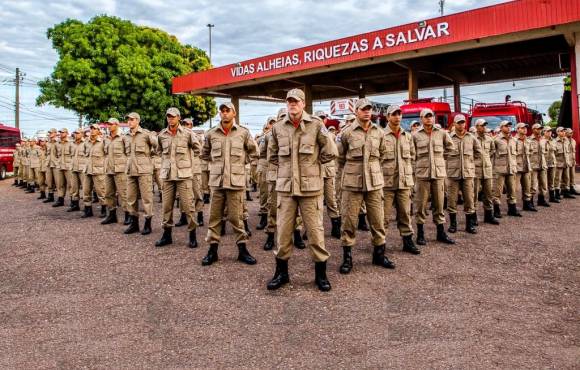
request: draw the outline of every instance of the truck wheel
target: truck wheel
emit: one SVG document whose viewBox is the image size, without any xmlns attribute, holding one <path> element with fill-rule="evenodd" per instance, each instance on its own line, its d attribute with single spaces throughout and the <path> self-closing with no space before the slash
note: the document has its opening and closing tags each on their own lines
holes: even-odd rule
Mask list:
<svg viewBox="0 0 580 370">
<path fill-rule="evenodd" d="M 1 167 L 0 165 L 0 180 L 2 180 L 6 178 L 6 168 L 3 164 Z"/>
</svg>

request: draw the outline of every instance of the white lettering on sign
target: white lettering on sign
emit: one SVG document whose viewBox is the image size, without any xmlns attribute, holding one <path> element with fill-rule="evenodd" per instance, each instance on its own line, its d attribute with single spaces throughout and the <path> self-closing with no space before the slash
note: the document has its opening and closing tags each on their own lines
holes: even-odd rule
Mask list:
<svg viewBox="0 0 580 370">
<path fill-rule="evenodd" d="M 291 55 L 277 57 L 265 60 L 255 63 L 239 64 L 230 68 L 232 77 L 240 77 L 256 73 L 270 71 L 294 66 L 302 64 L 311 63 L 351 56 L 371 50 L 376 50 L 395 47 L 425 41 L 427 40 L 450 36 L 449 25 L 446 21 L 432 25 L 427 25 L 395 33 L 390 33 L 380 36 L 376 36 L 372 42 L 367 38 L 306 50 L 300 56 L 297 52 Z"/>
</svg>

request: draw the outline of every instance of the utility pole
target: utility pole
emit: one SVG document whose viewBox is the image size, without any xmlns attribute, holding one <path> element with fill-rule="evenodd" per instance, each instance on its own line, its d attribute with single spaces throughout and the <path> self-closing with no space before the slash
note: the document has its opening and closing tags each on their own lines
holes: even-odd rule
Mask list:
<svg viewBox="0 0 580 370">
<path fill-rule="evenodd" d="M 79 123 L 78 121 L 79 128 L 82 128 L 82 120 L 83 116 L 82 118 L 82 113 L 79 113 Z"/>
<path fill-rule="evenodd" d="M 444 14 L 444 8 L 445 0 L 439 0 L 439 4 L 440 10 L 439 8 L 440 14 L 442 17 Z"/>
<path fill-rule="evenodd" d="M 19 120 L 20 116 L 19 107 L 19 93 L 20 83 L 21 77 L 19 68 L 16 68 L 15 81 L 15 127 L 19 129 Z"/>
<path fill-rule="evenodd" d="M 209 23 L 207 25 L 209 32 L 209 56 L 210 66 L 212 62 L 212 28 L 216 25 Z M 212 128 L 212 124 L 213 118 L 210 112 L 210 126 L 208 127 Z"/>
</svg>

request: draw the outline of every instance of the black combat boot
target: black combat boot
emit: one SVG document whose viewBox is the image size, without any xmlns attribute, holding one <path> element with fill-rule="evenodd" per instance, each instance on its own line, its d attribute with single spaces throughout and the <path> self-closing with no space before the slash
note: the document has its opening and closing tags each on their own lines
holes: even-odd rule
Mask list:
<svg viewBox="0 0 580 370">
<path fill-rule="evenodd" d="M 320 291 L 326 292 L 331 290 L 331 285 L 326 275 L 326 261 L 322 262 L 315 262 L 315 281 L 317 286 Z"/>
<path fill-rule="evenodd" d="M 181 213 L 180 218 L 178 222 L 174 225 L 177 227 L 180 227 L 188 224 L 187 217 L 186 213 L 182 212 Z"/>
<path fill-rule="evenodd" d="M 222 226 L 221 229 L 220 235 L 223 236 L 226 234 L 226 220 L 222 220 L 221 225 Z"/>
<path fill-rule="evenodd" d="M 267 251 L 272 250 L 275 244 L 275 241 L 274 234 L 275 233 L 269 232 L 267 234 L 267 239 L 263 247 L 263 249 Z"/>
<path fill-rule="evenodd" d="M 142 231 L 141 230 L 141 235 L 146 235 L 151 234 L 152 231 L 151 226 L 152 217 L 145 217 L 144 225 Z"/>
<path fill-rule="evenodd" d="M 210 246 L 206 256 L 202 259 L 202 266 L 208 266 L 218 261 L 218 252 L 217 254 L 218 248 L 218 244 L 214 243 L 209 245 Z"/>
<path fill-rule="evenodd" d="M 518 217 L 522 217 L 522 216 L 517 209 L 517 207 L 515 203 L 513 204 L 508 204 L 508 211 L 507 215 L 510 216 Z"/>
<path fill-rule="evenodd" d="M 301 249 L 305 249 L 305 244 L 299 230 L 294 230 L 293 233 L 293 243 L 296 248 Z"/>
<path fill-rule="evenodd" d="M 559 203 L 562 199 L 561 194 L 561 190 L 559 189 L 555 189 L 555 198 L 558 202 L 556 203 Z"/>
<path fill-rule="evenodd" d="M 447 244 L 455 244 L 455 241 L 448 236 L 445 232 L 444 228 L 444 224 L 438 224 L 437 227 L 437 241 Z"/>
<path fill-rule="evenodd" d="M 468 233 L 472 234 L 476 234 L 478 232 L 477 231 L 474 219 L 476 215 L 475 213 L 471 214 L 467 214 L 465 215 L 466 219 L 466 227 L 465 231 Z"/>
<path fill-rule="evenodd" d="M 243 220 L 244 228 L 245 231 L 248 237 L 251 237 L 252 235 L 251 231 L 249 227 L 249 225 L 247 220 Z"/>
<path fill-rule="evenodd" d="M 64 206 L 64 197 L 58 197 L 57 201 L 51 206 L 53 207 L 59 207 Z"/>
<path fill-rule="evenodd" d="M 348 246 L 343 246 L 343 261 L 341 265 L 339 270 L 341 274 L 347 274 L 351 272 L 353 266 L 352 263 L 352 247 Z"/>
<path fill-rule="evenodd" d="M 417 224 L 417 236 L 416 241 L 417 245 L 425 245 L 427 244 L 424 236 L 424 225 L 422 224 Z"/>
<path fill-rule="evenodd" d="M 560 203 L 560 200 L 558 199 L 556 199 L 556 191 L 554 190 L 550 190 L 549 193 L 549 202 L 552 203 Z"/>
<path fill-rule="evenodd" d="M 502 218 L 501 209 L 499 204 L 494 204 L 493 207 L 493 216 L 498 219 Z"/>
<path fill-rule="evenodd" d="M 539 194 L 538 197 L 537 205 L 540 206 L 546 207 L 550 207 L 550 204 L 547 202 L 546 202 L 544 194 Z"/>
<path fill-rule="evenodd" d="M 523 200 L 523 210 L 526 211 L 537 212 L 537 210 L 534 206 L 532 202 L 533 201 L 527 200 Z"/>
<path fill-rule="evenodd" d="M 369 229 L 366 222 L 366 214 L 359 214 L 358 219 L 358 230 L 365 231 L 369 231 Z"/>
<path fill-rule="evenodd" d="M 54 202 L 54 193 L 49 192 L 47 197 L 43 202 L 43 203 L 47 203 Z"/>
<path fill-rule="evenodd" d="M 110 208 L 109 211 L 108 216 L 100 223 L 103 225 L 112 224 L 116 224 L 118 221 L 117 217 L 117 213 L 116 208 Z"/>
<path fill-rule="evenodd" d="M 288 261 L 276 258 L 276 269 L 273 278 L 268 282 L 267 287 L 268 290 L 276 290 L 289 282 L 288 265 Z"/>
<path fill-rule="evenodd" d="M 262 230 L 266 228 L 267 226 L 267 214 L 261 214 L 259 223 L 256 227 L 257 230 Z"/>
<path fill-rule="evenodd" d="M 73 212 L 78 211 L 80 210 L 79 201 L 80 200 L 71 200 L 71 202 L 70 206 L 67 210 L 67 212 Z"/>
<path fill-rule="evenodd" d="M 374 248 L 372 258 L 372 264 L 386 268 L 393 269 L 395 268 L 395 264 L 391 261 L 385 255 L 385 246 L 384 244 L 379 246 L 374 246 Z"/>
<path fill-rule="evenodd" d="M 332 229 L 331 230 L 331 236 L 337 239 L 340 239 L 341 235 L 341 217 L 336 217 L 338 218 L 331 218 Z"/>
<path fill-rule="evenodd" d="M 139 224 L 139 220 L 138 216 L 135 216 L 131 215 L 130 218 L 131 218 L 129 226 L 124 232 L 124 234 L 132 234 L 140 231 Z"/>
<path fill-rule="evenodd" d="M 197 214 L 197 225 L 199 226 L 203 226 L 204 224 L 204 218 L 203 211 L 199 211 Z"/>
<path fill-rule="evenodd" d="M 246 191 L 246 201 L 253 201 L 252 197 L 251 196 L 250 191 Z"/>
<path fill-rule="evenodd" d="M 479 226 L 478 220 L 478 216 L 476 211 L 474 214 L 473 212 L 473 222 L 474 226 Z"/>
<path fill-rule="evenodd" d="M 99 201 L 96 191 L 93 191 L 92 194 L 92 203 L 97 203 Z"/>
<path fill-rule="evenodd" d="M 83 218 L 93 217 L 93 213 L 92 206 L 85 206 L 84 209 L 83 215 L 80 217 Z"/>
<path fill-rule="evenodd" d="M 27 183 L 25 181 L 21 180 L 20 181 L 19 187 L 24 189 L 25 188 L 26 188 Z"/>
<path fill-rule="evenodd" d="M 156 247 L 162 247 L 173 243 L 172 238 L 172 229 L 173 228 L 169 227 L 167 228 L 163 228 L 163 232 L 162 236 L 155 244 Z"/>
<path fill-rule="evenodd" d="M 189 238 L 188 247 L 191 248 L 197 248 L 198 246 L 196 235 L 196 229 L 192 229 L 194 230 L 189 231 Z"/>
<path fill-rule="evenodd" d="M 448 230 L 449 233 L 456 233 L 457 231 L 457 214 L 449 214 L 450 220 L 450 224 Z"/>
<path fill-rule="evenodd" d="M 39 200 L 46 199 L 46 192 L 44 191 L 40 191 L 40 195 L 37 199 Z"/>
<path fill-rule="evenodd" d="M 420 254 L 420 251 L 416 246 L 413 241 L 412 235 L 405 235 L 407 236 L 403 236 L 403 251 L 409 253 L 416 255 Z"/>
<path fill-rule="evenodd" d="M 257 184 L 258 183 L 253 183 L 252 186 L 252 192 L 256 192 L 258 191 Z"/>
<path fill-rule="evenodd" d="M 238 249 L 239 253 L 237 259 L 237 260 L 241 262 L 249 265 L 253 265 L 257 262 L 255 258 L 250 254 L 246 247 L 246 243 L 238 243 Z"/>
<path fill-rule="evenodd" d="M 26 189 L 25 193 L 35 193 L 35 191 L 34 184 L 28 184 L 27 187 L 27 191 Z"/>
<path fill-rule="evenodd" d="M 565 189 L 565 188 L 561 190 L 561 195 L 562 193 L 563 198 L 568 199 L 575 199 L 575 196 L 570 193 L 569 189 Z"/>
<path fill-rule="evenodd" d="M 489 224 L 498 225 L 499 225 L 499 221 L 495 218 L 492 210 L 484 210 L 484 222 Z"/>
<path fill-rule="evenodd" d="M 12 185 L 13 186 L 18 186 L 18 178 L 17 180 L 15 177 L 14 182 Z"/>
<path fill-rule="evenodd" d="M 100 210 L 100 216 L 98 217 L 103 218 L 105 218 L 107 216 L 107 212 L 106 207 L 105 205 L 101 205 Z"/>
<path fill-rule="evenodd" d="M 573 195 L 575 196 L 580 195 L 580 192 L 577 191 L 574 185 L 570 186 L 569 190 L 569 194 Z"/>
<path fill-rule="evenodd" d="M 124 214 L 124 218 L 123 225 L 129 225 L 131 222 L 131 218 L 129 212 L 125 211 Z"/>
<path fill-rule="evenodd" d="M 205 204 L 209 204 L 210 202 L 210 194 L 204 194 L 203 197 L 203 203 Z"/>
</svg>

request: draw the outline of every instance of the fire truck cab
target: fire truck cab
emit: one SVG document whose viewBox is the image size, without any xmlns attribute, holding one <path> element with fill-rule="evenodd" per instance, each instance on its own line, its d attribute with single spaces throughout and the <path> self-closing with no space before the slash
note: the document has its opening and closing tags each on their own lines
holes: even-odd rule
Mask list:
<svg viewBox="0 0 580 370">
<path fill-rule="evenodd" d="M 517 123 L 522 122 L 528 124 L 528 134 L 531 134 L 531 126 L 535 123 L 543 124 L 542 114 L 535 110 L 528 108 L 524 102 L 518 101 L 507 101 L 504 103 L 478 103 L 474 105 L 470 113 L 472 123 L 481 118 L 486 120 L 487 126 L 490 130 L 494 130 L 499 127 L 499 123 L 504 120 L 510 121 L 512 124 L 512 132 L 515 132 L 515 127 Z"/>
<path fill-rule="evenodd" d="M 401 106 L 402 116 L 401 127 L 409 132 L 412 121 L 416 121 L 420 122 L 420 113 L 422 109 L 429 108 L 435 113 L 435 122 L 445 129 L 449 129 L 452 125 L 454 116 L 462 112 L 452 112 L 449 103 L 436 101 L 434 98 L 421 98 L 423 99 L 404 100 L 404 104 Z M 469 115 L 463 114 L 467 117 Z"/>
</svg>

